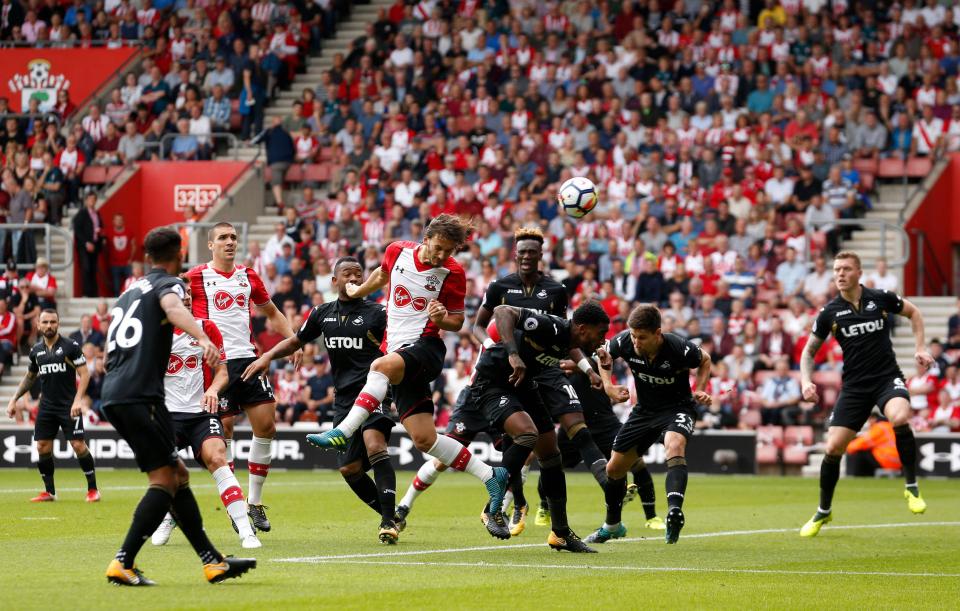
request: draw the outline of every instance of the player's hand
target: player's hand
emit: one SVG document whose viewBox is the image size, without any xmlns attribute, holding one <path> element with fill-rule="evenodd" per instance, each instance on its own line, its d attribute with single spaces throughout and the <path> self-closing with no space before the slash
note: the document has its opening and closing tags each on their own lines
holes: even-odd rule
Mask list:
<svg viewBox="0 0 960 611">
<path fill-rule="evenodd" d="M 352 283 L 347 283 L 345 287 L 345 291 L 348 297 L 353 298 L 357 298 L 359 294 L 360 285 Z"/>
<path fill-rule="evenodd" d="M 207 389 L 204 393 L 202 399 L 204 409 L 209 413 L 216 414 L 219 408 L 219 397 L 217 392 L 211 389 Z"/>
<path fill-rule="evenodd" d="M 577 372 L 578 370 L 576 363 L 570 359 L 561 359 L 558 365 L 560 369 L 565 373 L 563 374 L 569 374 Z"/>
<path fill-rule="evenodd" d="M 693 397 L 696 402 L 702 405 L 709 406 L 712 402 L 712 396 L 708 393 L 704 391 L 696 391 L 693 393 Z"/>
<path fill-rule="evenodd" d="M 604 386 L 603 385 L 603 381 L 599 374 L 592 370 L 587 374 L 590 380 L 591 387 L 597 390 L 602 390 Z"/>
<path fill-rule="evenodd" d="M 72 404 L 70 411 L 70 417 L 75 418 L 79 417 L 83 412 L 83 407 L 82 402 L 76 401 Z"/>
<path fill-rule="evenodd" d="M 300 349 L 295 352 L 289 357 L 288 356 L 288 361 L 294 364 L 296 370 L 299 370 L 301 366 L 303 358 L 303 351 L 304 350 Z"/>
<path fill-rule="evenodd" d="M 598 363 L 601 369 L 608 370 L 612 369 L 613 360 L 609 353 L 603 348 L 599 348 L 596 353 L 598 359 Z"/>
<path fill-rule="evenodd" d="M 241 376 L 243 381 L 247 381 L 264 373 L 269 368 L 269 360 L 265 359 L 265 355 L 258 358 L 247 366 Z"/>
<path fill-rule="evenodd" d="M 525 378 L 526 371 L 526 367 L 519 354 L 514 353 L 509 355 L 509 363 L 513 369 L 513 371 L 507 380 L 515 386 L 519 386 Z"/>
<path fill-rule="evenodd" d="M 439 326 L 447 315 L 447 310 L 443 304 L 436 300 L 431 300 L 428 305 L 428 316 L 430 320 Z"/>
<path fill-rule="evenodd" d="M 209 338 L 202 338 L 198 343 L 203 351 L 203 360 L 209 367 L 214 368 L 220 363 L 220 351 Z"/>
<path fill-rule="evenodd" d="M 804 400 L 810 402 L 817 403 L 819 399 L 816 386 L 813 382 L 802 385 L 802 395 Z"/>
<path fill-rule="evenodd" d="M 932 356 L 928 351 L 924 350 L 915 353 L 915 360 L 918 366 L 924 371 L 934 364 L 934 360 Z"/>
<path fill-rule="evenodd" d="M 612 402 L 617 403 L 621 403 L 627 401 L 629 398 L 629 391 L 627 387 L 622 385 L 614 385 L 606 388 L 606 393 Z"/>
<path fill-rule="evenodd" d="M 11 399 L 8 404 L 6 411 L 7 417 L 13 419 L 16 413 L 16 400 Z"/>
</svg>

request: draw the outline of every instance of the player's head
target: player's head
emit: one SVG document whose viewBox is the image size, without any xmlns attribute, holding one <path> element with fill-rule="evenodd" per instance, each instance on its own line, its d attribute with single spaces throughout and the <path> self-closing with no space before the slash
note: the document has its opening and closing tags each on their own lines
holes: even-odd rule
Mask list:
<svg viewBox="0 0 960 611">
<path fill-rule="evenodd" d="M 56 337 L 59 331 L 59 316 L 57 311 L 53 309 L 43 309 L 40 314 L 38 320 L 38 329 L 45 339 L 52 339 Z"/>
<path fill-rule="evenodd" d="M 353 257 L 342 257 L 336 261 L 333 271 L 333 283 L 337 288 L 340 298 L 345 300 L 349 299 L 346 293 L 346 286 L 349 284 L 361 285 L 363 280 L 363 271 L 359 260 Z"/>
<path fill-rule="evenodd" d="M 539 266 L 543 253 L 544 237 L 541 231 L 536 228 L 520 228 L 514 234 L 518 271 L 523 274 L 531 274 L 539 271 Z"/>
<path fill-rule="evenodd" d="M 168 273 L 175 274 L 180 273 L 181 257 L 181 239 L 179 234 L 170 227 L 158 227 L 151 230 L 144 239 L 144 247 L 148 260 L 154 265 L 166 268 Z"/>
<path fill-rule="evenodd" d="M 214 263 L 230 265 L 233 264 L 236 254 L 238 242 L 238 235 L 234 226 L 227 222 L 220 222 L 208 230 L 208 247 L 213 256 Z"/>
<path fill-rule="evenodd" d="M 450 214 L 440 214 L 430 222 L 424 231 L 423 243 L 425 248 L 420 260 L 435 267 L 439 267 L 461 247 L 467 240 L 470 229 L 469 224 L 457 216 Z"/>
<path fill-rule="evenodd" d="M 190 310 L 192 305 L 192 299 L 191 282 L 190 277 L 186 274 L 181 274 L 180 278 L 184 283 L 184 291 L 183 304 L 186 309 Z"/>
<path fill-rule="evenodd" d="M 649 354 L 655 351 L 662 337 L 661 322 L 661 314 L 658 308 L 652 305 L 644 304 L 636 307 L 630 314 L 628 320 L 628 326 L 635 351 L 639 354 Z"/>
<path fill-rule="evenodd" d="M 834 280 L 838 290 L 843 291 L 853 289 L 859 285 L 862 274 L 862 267 L 860 258 L 858 254 L 852 251 L 841 251 L 834 256 L 833 272 Z"/>
<path fill-rule="evenodd" d="M 586 301 L 573 312 L 571 331 L 572 344 L 590 355 L 600 347 L 609 329 L 610 319 L 599 303 L 592 301 Z"/>
</svg>

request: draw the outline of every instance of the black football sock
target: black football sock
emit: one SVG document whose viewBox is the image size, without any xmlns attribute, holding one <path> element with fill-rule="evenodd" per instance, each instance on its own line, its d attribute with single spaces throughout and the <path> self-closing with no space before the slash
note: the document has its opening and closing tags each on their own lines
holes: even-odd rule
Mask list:
<svg viewBox="0 0 960 611">
<path fill-rule="evenodd" d="M 55 488 L 54 475 L 55 466 L 52 452 L 45 454 L 39 454 L 38 469 L 45 487 L 46 492 L 52 495 L 56 494 Z"/>
<path fill-rule="evenodd" d="M 394 517 L 395 509 L 396 483 L 396 476 L 393 466 L 390 461 L 388 451 L 384 450 L 376 453 L 369 457 L 374 476 L 380 508 L 381 520 L 385 522 L 392 522 Z"/>
<path fill-rule="evenodd" d="M 601 487 L 605 485 L 607 479 L 606 470 L 606 459 L 598 447 L 593 439 L 589 429 L 584 426 L 577 431 L 572 437 L 567 436 L 579 452 L 584 463 L 589 469 Z"/>
<path fill-rule="evenodd" d="M 836 456 L 827 454 L 824 459 L 821 465 L 820 482 L 820 504 L 817 513 L 825 515 L 829 514 L 831 509 L 833 496 L 840 474 L 840 466 L 841 456 Z"/>
<path fill-rule="evenodd" d="M 374 510 L 377 514 L 381 514 L 381 507 L 375 482 L 365 473 L 361 471 L 354 474 L 342 476 L 346 482 L 361 501 Z"/>
<path fill-rule="evenodd" d="M 504 452 L 501 465 L 508 470 L 510 477 L 509 483 L 514 495 L 514 507 L 520 507 L 526 505 L 526 501 L 523 488 L 523 468 L 537 440 L 537 435 L 533 433 L 523 433 L 515 437 Z"/>
<path fill-rule="evenodd" d="M 564 538 L 568 536 L 570 532 L 567 520 L 566 507 L 567 498 L 565 476 L 562 466 L 562 459 L 559 453 L 539 461 L 544 490 L 549 501 L 551 516 L 552 531 L 559 537 Z"/>
<path fill-rule="evenodd" d="M 545 509 L 549 511 L 549 501 L 544 490 L 542 472 L 538 479 L 537 488 L 538 494 L 540 498 L 540 506 Z"/>
<path fill-rule="evenodd" d="M 135 558 L 147 538 L 151 536 L 160 524 L 171 506 L 172 498 L 166 489 L 156 486 L 150 486 L 134 511 L 132 522 L 122 546 L 115 556 L 117 560 L 121 562 L 125 568 L 129 569 L 134 566 Z"/>
<path fill-rule="evenodd" d="M 203 528 L 202 518 L 194 496 L 189 485 L 183 485 L 178 490 L 171 504 L 171 511 L 178 524 L 197 554 L 203 564 L 209 564 L 220 562 L 223 557 L 209 540 Z"/>
<path fill-rule="evenodd" d="M 686 461 L 684 457 L 674 457 L 666 461 L 667 467 L 666 481 L 667 503 L 669 508 L 677 507 L 682 508 L 688 477 L 688 471 Z"/>
<path fill-rule="evenodd" d="M 645 464 L 641 461 L 637 461 L 631 469 L 633 475 L 633 479 L 638 489 L 638 493 L 645 516 L 648 521 L 656 516 L 655 502 L 656 498 L 654 482 L 650 473 Z"/>
<path fill-rule="evenodd" d="M 917 454 L 916 441 L 912 430 L 909 425 L 903 425 L 894 428 L 896 446 L 902 465 L 902 469 L 907 489 L 915 496 L 919 496 L 919 491 L 916 479 L 916 470 Z"/>
<path fill-rule="evenodd" d="M 621 523 L 622 509 L 623 500 L 626 494 L 626 489 L 627 483 L 625 477 L 619 479 L 609 478 L 604 488 L 604 493 L 606 505 L 606 510 L 605 523 L 611 526 Z"/>
<path fill-rule="evenodd" d="M 86 478 L 87 482 L 88 490 L 96 490 L 97 488 L 95 468 L 94 460 L 89 450 L 85 454 L 77 456 L 79 464 Z"/>
</svg>

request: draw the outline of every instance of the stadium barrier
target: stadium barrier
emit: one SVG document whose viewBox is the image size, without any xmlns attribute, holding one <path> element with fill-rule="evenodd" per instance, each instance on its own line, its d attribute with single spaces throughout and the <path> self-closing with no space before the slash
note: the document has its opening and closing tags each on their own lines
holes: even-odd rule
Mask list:
<svg viewBox="0 0 960 611">
<path fill-rule="evenodd" d="M 690 471 L 701 473 L 751 474 L 756 472 L 756 434 L 752 431 L 698 431 L 689 446 L 687 459 Z M 271 467 L 285 469 L 337 469 L 336 452 L 326 452 L 310 447 L 303 437 L 313 429 L 299 428 L 279 430 L 273 443 Z M 129 446 L 109 427 L 89 427 L 86 432 L 87 442 L 99 468 L 136 468 L 134 456 Z M 0 468 L 18 468 L 29 467 L 37 462 L 37 452 L 32 440 L 33 427 L 23 426 L 0 427 Z M 391 437 L 389 451 L 395 469 L 411 471 L 418 469 L 428 456 L 416 450 L 413 443 L 402 427 L 396 427 Z M 238 427 L 234 450 L 240 468 L 248 457 L 252 442 L 250 428 Z M 470 450 L 481 459 L 497 462 L 502 458 L 491 442 L 484 440 L 471 443 Z M 652 472 L 665 472 L 664 446 L 657 444 L 644 457 Z M 73 458 L 73 451 L 68 442 L 58 439 L 54 443 L 54 458 L 65 459 Z M 192 458 L 192 452 L 186 450 L 180 453 L 187 460 Z M 197 466 L 193 461 L 188 460 L 188 466 Z M 956 448 L 960 451 L 960 434 Z"/>
<path fill-rule="evenodd" d="M 33 248 L 37 253 L 41 252 L 48 262 L 50 271 L 63 271 L 70 268 L 73 263 L 73 234 L 66 229 L 45 223 L 24 223 L 20 224 L 0 224 L 0 245 L 20 234 L 18 242 L 24 239 L 33 239 Z M 59 235 L 66 245 L 64 262 L 59 264 L 53 254 L 53 235 Z M 17 270 L 33 270 L 35 266 L 35 261 L 16 263 Z"/>
</svg>

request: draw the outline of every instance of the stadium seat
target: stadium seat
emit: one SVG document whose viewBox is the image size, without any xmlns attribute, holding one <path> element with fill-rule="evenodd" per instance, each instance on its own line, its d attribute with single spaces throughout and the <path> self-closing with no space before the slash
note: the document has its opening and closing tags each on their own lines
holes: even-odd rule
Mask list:
<svg viewBox="0 0 960 611">
<path fill-rule="evenodd" d="M 885 158 L 880 160 L 877 173 L 880 178 L 890 179 L 895 178 L 902 178 L 905 172 L 905 166 L 904 161 L 898 158 Z"/>
<path fill-rule="evenodd" d="M 879 163 L 877 159 L 869 158 L 859 158 L 853 160 L 852 164 L 854 169 L 860 173 L 862 178 L 864 174 L 876 175 L 878 173 Z"/>
<path fill-rule="evenodd" d="M 766 445 L 764 446 L 758 446 L 756 452 L 757 461 L 758 465 L 774 465 L 779 463 L 779 450 L 776 446 Z"/>
<path fill-rule="evenodd" d="M 864 193 L 873 193 L 875 190 L 875 183 L 876 173 L 860 173 L 860 191 Z"/>
<path fill-rule="evenodd" d="M 103 166 L 95 166 L 91 165 L 86 167 L 83 172 L 82 179 L 82 183 L 88 185 L 103 185 L 107 180 L 107 168 Z"/>
<path fill-rule="evenodd" d="M 836 388 L 828 387 L 818 392 L 821 400 L 821 405 L 824 410 L 831 410 L 835 405 L 839 395 L 839 390 Z"/>
<path fill-rule="evenodd" d="M 748 428 L 753 429 L 757 427 L 761 424 L 761 416 L 759 410 L 755 409 L 742 409 L 739 416 L 739 420 L 741 425 Z"/>
<path fill-rule="evenodd" d="M 826 387 L 838 389 L 841 384 L 841 376 L 840 372 L 834 371 L 815 371 L 812 376 L 812 381 L 819 387 Z"/>
<path fill-rule="evenodd" d="M 797 446 L 788 446 L 783 449 L 783 463 L 786 465 L 804 465 L 808 464 L 809 450 L 803 447 Z"/>
<path fill-rule="evenodd" d="M 812 426 L 787 426 L 784 430 L 784 443 L 785 447 L 798 445 L 809 446 L 813 444 L 813 439 L 814 435 Z"/>
<path fill-rule="evenodd" d="M 124 170 L 124 166 L 118 165 L 113 165 L 105 167 L 105 183 L 112 184 L 122 174 Z"/>
<path fill-rule="evenodd" d="M 329 182 L 332 177 L 332 166 L 328 163 L 323 163 L 319 164 L 312 164 L 305 166 L 304 175 L 303 177 L 304 181 L 312 183 L 324 183 Z"/>
<path fill-rule="evenodd" d="M 932 171 L 933 163 L 930 157 L 910 157 L 906 163 L 904 172 L 907 177 L 912 178 L 924 178 Z"/>
<path fill-rule="evenodd" d="M 286 183 L 301 183 L 304 179 L 304 170 L 302 165 L 298 164 L 292 164 L 287 170 L 284 179 Z"/>
<path fill-rule="evenodd" d="M 757 427 L 757 439 L 758 445 L 773 445 L 779 448 L 783 443 L 783 428 L 779 426 L 771 425 Z"/>
</svg>

